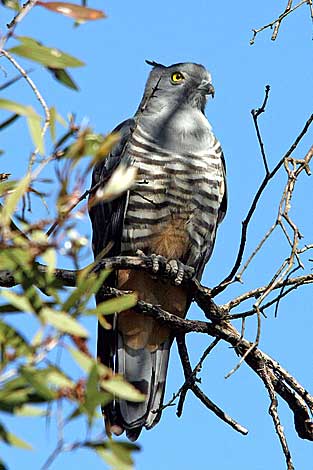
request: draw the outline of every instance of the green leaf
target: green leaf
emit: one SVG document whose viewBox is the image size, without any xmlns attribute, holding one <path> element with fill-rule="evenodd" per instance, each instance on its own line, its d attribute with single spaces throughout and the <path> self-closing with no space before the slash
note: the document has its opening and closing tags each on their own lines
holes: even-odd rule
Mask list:
<svg viewBox="0 0 313 470">
<path fill-rule="evenodd" d="M 48 369 L 47 369 L 45 374 L 47 382 L 59 388 L 68 387 L 72 388 L 75 385 L 73 381 L 66 376 L 65 373 L 56 367 L 52 367 Z"/>
<path fill-rule="evenodd" d="M 55 107 L 51 107 L 49 110 L 50 118 L 50 134 L 52 142 L 55 142 L 56 138 L 56 109 Z"/>
<path fill-rule="evenodd" d="M 18 36 L 17 39 L 19 39 L 22 44 L 18 46 L 12 47 L 9 51 L 20 56 L 24 57 L 39 63 L 45 66 L 54 68 L 63 69 L 67 67 L 79 67 L 84 65 L 84 63 L 78 59 L 68 54 L 67 54 L 56 48 L 49 48 L 42 45 L 34 39 L 27 37 Z"/>
<path fill-rule="evenodd" d="M 0 98 L 0 108 L 5 109 L 12 112 L 12 113 L 28 117 L 32 117 L 36 116 L 39 117 L 35 110 L 30 106 L 23 105 L 14 101 L 9 100 Z"/>
<path fill-rule="evenodd" d="M 31 258 L 30 252 L 22 248 L 9 247 L 4 250 L 0 250 L 0 263 L 1 269 L 11 271 L 14 275 L 17 266 L 22 265 L 27 266 Z"/>
<path fill-rule="evenodd" d="M 20 6 L 18 0 L 1 0 L 1 3 L 8 8 L 18 11 L 20 8 Z"/>
<path fill-rule="evenodd" d="M 108 271 L 102 271 L 98 276 L 94 273 L 89 273 L 88 278 L 85 274 L 85 270 L 83 275 L 80 271 L 77 280 L 77 285 L 63 304 L 62 309 L 68 312 L 72 308 L 77 305 L 78 305 L 81 311 L 84 307 L 89 300 L 99 289 L 102 285 L 109 273 Z"/>
<path fill-rule="evenodd" d="M 126 465 L 130 465 L 130 467 L 133 463 L 133 460 L 131 454 L 132 451 L 138 451 L 139 447 L 133 444 L 125 442 L 119 442 L 111 440 L 112 441 L 108 441 L 108 446 L 112 451 L 115 456 L 119 459 L 120 463 Z"/>
<path fill-rule="evenodd" d="M 78 303 L 79 303 L 83 300 L 84 296 L 92 286 L 94 281 L 95 276 L 89 279 L 85 279 L 84 281 L 78 283 L 78 285 L 73 289 L 68 297 L 64 302 L 62 306 L 62 309 L 67 312 L 72 308 Z"/>
<path fill-rule="evenodd" d="M 133 307 L 137 304 L 138 298 L 137 294 L 128 294 L 112 299 L 103 302 L 97 305 L 95 309 L 86 310 L 85 315 L 107 315 L 120 312 L 129 309 Z"/>
<path fill-rule="evenodd" d="M 132 465 L 130 466 L 126 464 L 122 464 L 117 456 L 113 454 L 110 450 L 106 449 L 96 448 L 96 452 L 101 459 L 105 461 L 108 465 L 110 465 L 111 470 L 133 470 L 133 466 Z"/>
<path fill-rule="evenodd" d="M 33 353 L 33 349 L 21 334 L 17 332 L 14 328 L 0 320 L 0 343 L 3 346 L 9 346 L 15 350 L 15 354 L 19 356 L 25 355 L 29 355 Z"/>
<path fill-rule="evenodd" d="M 97 417 L 97 409 L 100 404 L 105 404 L 110 402 L 113 398 L 112 394 L 98 390 L 99 374 L 98 365 L 94 364 L 91 368 L 89 374 L 86 384 L 86 392 L 85 401 L 81 407 L 81 411 L 86 412 L 88 416 L 88 422 L 90 426 L 93 420 L 93 419 Z"/>
<path fill-rule="evenodd" d="M 44 321 L 45 323 L 54 326 L 58 330 L 62 332 L 71 334 L 77 336 L 84 337 L 84 338 L 88 337 L 88 333 L 86 329 L 76 320 L 66 312 L 59 311 L 55 311 L 45 306 L 40 312 L 40 316 Z"/>
<path fill-rule="evenodd" d="M 101 388 L 113 394 L 122 399 L 137 402 L 141 402 L 145 400 L 145 395 L 138 391 L 135 387 L 124 380 L 122 376 L 116 375 L 111 378 L 103 380 L 101 382 Z"/>
<path fill-rule="evenodd" d="M 35 348 L 35 347 L 39 347 L 42 343 L 43 339 L 43 336 L 44 332 L 42 327 L 40 327 L 40 328 L 35 334 L 31 341 L 31 345 Z"/>
<path fill-rule="evenodd" d="M 88 373 L 96 363 L 96 360 L 85 354 L 77 349 L 75 349 L 71 347 L 69 347 L 69 351 L 71 355 L 75 361 L 81 368 L 84 371 Z"/>
<path fill-rule="evenodd" d="M 46 381 L 45 370 L 37 370 L 31 367 L 21 367 L 20 372 L 21 376 L 27 380 L 29 384 L 31 384 L 37 393 L 47 401 L 55 399 L 57 395 L 55 391 L 46 386 Z"/>
<path fill-rule="evenodd" d="M 12 193 L 7 196 L 1 212 L 2 224 L 7 226 L 10 222 L 11 217 L 16 209 L 16 208 L 21 197 L 24 195 L 28 188 L 30 181 L 30 175 L 27 175 L 19 181 Z"/>
<path fill-rule="evenodd" d="M 28 384 L 26 387 L 12 391 L 6 386 L 1 390 L 0 395 L 0 409 L 7 412 L 15 413 L 16 408 L 22 406 L 29 401 L 29 396 L 31 389 Z"/>
<path fill-rule="evenodd" d="M 0 439 L 6 443 L 13 446 L 21 448 L 27 450 L 32 450 L 32 447 L 26 442 L 12 433 L 6 430 L 6 429 L 1 423 L 0 426 Z"/>
<path fill-rule="evenodd" d="M 133 460 L 131 456 L 131 452 L 139 450 L 139 447 L 133 444 L 121 442 L 109 441 L 102 446 L 95 444 L 97 445 L 92 445 L 92 442 L 89 446 L 94 448 L 99 456 L 108 464 L 110 465 L 112 470 L 133 470 Z"/>
<path fill-rule="evenodd" d="M 49 67 L 48 69 L 52 74 L 56 80 L 67 87 L 76 91 L 80 90 L 69 74 L 65 69 L 58 69 Z"/>
<path fill-rule="evenodd" d="M 10 291 L 2 289 L 1 291 L 1 295 L 7 300 L 15 307 L 19 310 L 23 312 L 34 312 L 34 310 L 31 304 L 28 299 L 25 295 L 19 295 L 12 291 Z"/>
<path fill-rule="evenodd" d="M 48 248 L 44 253 L 42 256 L 43 261 L 46 263 L 47 267 L 46 275 L 47 279 L 51 279 L 53 276 L 55 270 L 56 264 L 56 252 L 54 248 Z"/>
<path fill-rule="evenodd" d="M 14 410 L 14 414 L 17 416 L 26 417 L 32 417 L 47 416 L 47 410 L 30 405 L 25 404 L 24 406 L 18 407 Z"/>
<path fill-rule="evenodd" d="M 31 137 L 35 146 L 38 150 L 41 155 L 44 155 L 45 151 L 44 147 L 44 143 L 42 134 L 41 123 L 40 117 L 36 116 L 32 116 L 27 118 L 27 121 Z"/>
</svg>

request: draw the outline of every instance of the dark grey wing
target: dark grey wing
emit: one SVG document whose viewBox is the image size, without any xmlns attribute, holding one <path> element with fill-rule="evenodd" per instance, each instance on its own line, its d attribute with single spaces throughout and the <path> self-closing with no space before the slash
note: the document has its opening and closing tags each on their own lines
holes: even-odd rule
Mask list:
<svg viewBox="0 0 313 470">
<path fill-rule="evenodd" d="M 105 256 L 114 256 L 120 253 L 124 214 L 127 198 L 127 193 L 125 193 L 112 201 L 102 202 L 90 207 L 89 214 L 92 224 L 92 245 L 95 258 L 103 249 L 111 245 L 111 248 L 107 251 Z M 100 186 L 104 186 L 121 161 L 124 149 L 131 134 L 134 123 L 133 118 L 125 121 L 115 128 L 113 132 L 118 132 L 120 135 L 120 139 L 106 158 L 95 166 L 92 176 L 91 189 L 100 182 L 104 182 Z M 92 201 L 92 193 L 90 198 Z"/>
<path fill-rule="evenodd" d="M 223 151 L 221 151 L 221 157 L 223 174 L 224 184 L 224 193 L 219 210 L 218 219 L 218 224 L 221 223 L 225 216 L 227 211 L 228 201 L 227 181 L 226 176 L 226 164 L 224 156 Z"/>
<path fill-rule="evenodd" d="M 125 209 L 127 202 L 127 192 L 112 201 L 104 202 L 100 202 L 95 205 L 90 205 L 89 214 L 91 220 L 93 233 L 92 238 L 93 251 L 95 257 L 103 250 L 107 247 L 109 247 L 104 256 L 108 257 L 120 254 Z M 134 124 L 134 120 L 130 119 L 125 121 L 115 128 L 113 132 L 119 132 L 121 138 L 107 157 L 96 165 L 93 171 L 91 189 L 100 182 L 103 187 L 121 161 L 124 149 L 131 135 Z M 106 330 L 98 323 L 97 357 L 99 357 L 102 363 L 112 368 L 114 367 L 114 356 L 116 348 L 116 333 L 114 329 Z M 116 276 L 114 272 L 105 282 L 113 288 L 116 284 Z M 97 303 L 103 301 L 99 293 L 96 297 Z M 112 315 L 109 320 L 113 323 L 114 319 Z M 90 198 L 92 202 L 92 192 Z"/>
<path fill-rule="evenodd" d="M 224 194 L 219 208 L 217 222 L 215 229 L 214 237 L 213 239 L 213 243 L 209 245 L 207 251 L 205 251 L 198 264 L 195 275 L 196 279 L 200 281 L 206 264 L 210 258 L 212 254 L 214 248 L 216 236 L 216 232 L 219 224 L 221 223 L 224 218 L 226 214 L 227 208 L 227 192 L 226 169 L 226 165 L 224 155 L 221 149 L 221 155 L 223 175 L 224 187 Z"/>
</svg>

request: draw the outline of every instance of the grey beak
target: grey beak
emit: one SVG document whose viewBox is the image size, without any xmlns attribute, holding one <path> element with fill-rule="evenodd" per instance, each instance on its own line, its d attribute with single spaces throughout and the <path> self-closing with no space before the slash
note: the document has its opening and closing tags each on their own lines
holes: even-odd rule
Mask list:
<svg viewBox="0 0 313 470">
<path fill-rule="evenodd" d="M 198 87 L 198 91 L 199 90 L 207 95 L 212 95 L 212 98 L 214 98 L 215 91 L 213 85 L 207 80 L 202 80 L 202 81 Z"/>
</svg>

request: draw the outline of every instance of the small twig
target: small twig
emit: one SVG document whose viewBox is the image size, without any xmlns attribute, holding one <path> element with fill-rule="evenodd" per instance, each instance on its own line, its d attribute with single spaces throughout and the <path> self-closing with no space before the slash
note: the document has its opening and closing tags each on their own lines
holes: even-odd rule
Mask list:
<svg viewBox="0 0 313 470">
<path fill-rule="evenodd" d="M 288 159 L 297 147 L 303 137 L 307 132 L 313 120 L 313 114 L 311 114 L 303 128 L 285 154 L 280 160 L 269 174 L 265 176 L 256 193 L 249 209 L 247 215 L 242 224 L 241 237 L 238 253 L 233 267 L 230 272 L 220 284 L 212 289 L 212 298 L 221 292 L 232 282 L 234 277 L 240 266 L 243 256 L 245 248 L 248 228 L 253 215 L 257 207 L 257 205 L 263 193 L 269 182 L 283 165 L 286 159 Z"/>
<path fill-rule="evenodd" d="M 227 311 L 229 311 L 243 302 L 251 298 L 256 298 L 260 296 L 264 292 L 265 292 L 269 285 L 267 285 L 249 291 L 233 299 L 229 302 L 223 305 L 223 308 Z M 305 284 L 309 284 L 313 283 L 313 274 L 309 274 L 300 276 L 281 281 L 275 285 L 275 289 L 279 289 L 285 286 L 289 286 L 293 285 L 297 287 Z"/>
<path fill-rule="evenodd" d="M 45 117 L 45 121 L 41 133 L 42 138 L 43 138 L 50 124 L 50 112 L 48 107 L 44 99 L 39 91 L 37 87 L 27 73 L 14 58 L 14 57 L 5 50 L 0 48 L 0 54 L 6 57 L 19 72 L 21 75 L 27 82 L 33 91 L 36 97 L 40 103 L 44 111 Z M 34 157 L 38 152 L 39 148 L 36 148 L 31 157 L 30 162 L 30 169 L 33 162 Z"/>
<path fill-rule="evenodd" d="M 16 76 L 0 85 L 0 91 L 4 90 L 5 89 L 18 81 L 24 77 L 20 74 L 16 75 Z M 30 69 L 26 71 L 26 74 L 29 75 L 33 70 L 34 69 Z"/>
<path fill-rule="evenodd" d="M 220 339 L 219 338 L 215 338 L 210 345 L 206 348 L 197 364 L 194 368 L 191 375 L 188 379 L 188 383 L 186 380 L 180 390 L 180 399 L 177 408 L 177 415 L 179 418 L 182 414 L 184 401 L 185 401 L 185 397 L 189 387 L 195 383 L 197 374 L 199 373 L 202 367 L 203 363 L 206 358 L 211 352 L 215 346 L 219 343 Z"/>
<path fill-rule="evenodd" d="M 0 45 L 0 49 L 2 49 L 7 41 L 14 33 L 16 27 L 24 18 L 31 10 L 35 5 L 37 2 L 37 0 L 27 0 L 25 4 L 24 3 L 18 12 L 11 21 L 11 22 L 7 24 L 8 30 L 7 34 L 2 38 Z"/>
<path fill-rule="evenodd" d="M 259 129 L 258 120 L 259 115 L 265 112 L 266 105 L 268 100 L 270 90 L 270 86 L 266 84 L 265 90 L 265 94 L 263 102 L 261 106 L 262 107 L 260 107 L 256 109 L 252 109 L 251 112 L 259 144 L 265 170 L 266 175 L 270 174 L 269 173 L 269 170 L 266 157 L 264 145 L 261 134 Z"/>
<path fill-rule="evenodd" d="M 311 19 L 313 23 L 313 4 L 312 0 L 308 0 L 308 3 L 310 11 Z"/>
<path fill-rule="evenodd" d="M 308 3 L 309 5 L 310 0 L 302 0 L 296 5 L 292 8 L 288 8 L 288 5 L 292 3 L 288 0 L 288 2 L 287 6 L 285 10 L 278 18 L 267 24 L 258 29 L 254 29 L 252 30 L 253 34 L 253 36 L 250 41 L 250 45 L 253 45 L 255 41 L 257 34 L 266 29 L 271 28 L 276 24 L 279 24 L 275 28 L 271 38 L 274 41 L 277 37 L 278 31 L 281 23 L 283 19 L 298 8 L 302 6 L 303 4 Z"/>
<path fill-rule="evenodd" d="M 242 276 L 256 255 L 261 249 L 264 244 L 269 238 L 270 236 L 277 226 L 277 222 L 275 222 L 265 234 L 262 239 L 253 251 L 241 269 L 238 273 L 236 277 L 242 280 Z"/>
<path fill-rule="evenodd" d="M 88 190 L 85 191 L 67 210 L 62 216 L 62 221 L 66 219 L 67 217 L 73 210 L 76 206 L 90 195 L 99 185 L 99 183 L 92 188 Z M 49 228 L 46 233 L 48 237 L 53 233 L 60 224 L 61 221 L 59 217 Z"/>
<path fill-rule="evenodd" d="M 295 470 L 293 465 L 291 456 L 285 434 L 279 418 L 278 411 L 277 406 L 278 408 L 278 403 L 276 393 L 271 378 L 270 378 L 266 367 L 264 367 L 260 374 L 260 376 L 262 379 L 268 392 L 270 398 L 270 402 L 269 413 L 272 418 L 276 432 L 279 438 L 283 452 L 285 456 L 288 470 Z"/>
<path fill-rule="evenodd" d="M 266 317 L 264 311 L 268 308 L 274 304 L 277 304 L 280 300 L 286 296 L 292 291 L 298 288 L 300 286 L 296 285 L 295 285 L 285 290 L 284 290 L 286 286 L 285 284 L 281 289 L 279 295 L 265 304 L 264 303 L 260 309 L 260 312 Z M 254 307 L 253 309 L 243 312 L 235 314 L 227 315 L 226 318 L 228 320 L 232 320 L 245 318 L 256 314 L 256 310 Z M 276 316 L 276 307 L 275 309 L 274 316 Z"/>
<path fill-rule="evenodd" d="M 221 419 L 232 427 L 237 431 L 244 435 L 248 434 L 248 430 L 242 426 L 233 419 L 222 410 L 207 397 L 194 382 L 189 385 L 190 390 L 197 396 L 203 404 Z M 184 370 L 185 380 L 187 383 L 192 375 L 192 370 L 186 345 L 184 335 L 177 335 L 177 343 L 180 357 Z"/>
<path fill-rule="evenodd" d="M 257 344 L 256 342 L 253 342 L 248 349 L 247 349 L 238 362 L 235 367 L 234 367 L 225 375 L 225 379 L 227 379 L 237 371 L 246 360 L 249 354 L 256 348 Z M 243 338 L 241 335 L 235 347 L 239 347 L 243 339 Z"/>
<path fill-rule="evenodd" d="M 191 376 L 188 380 L 188 384 L 186 380 L 176 393 L 174 393 L 171 399 L 167 403 L 163 405 L 157 410 L 154 412 L 157 413 L 171 406 L 174 406 L 175 400 L 179 397 L 181 397 L 178 404 L 176 416 L 181 417 L 182 413 L 183 405 L 185 398 L 185 396 L 191 383 L 195 382 L 197 373 L 201 370 L 203 363 L 205 359 L 210 353 L 214 347 L 218 344 L 220 340 L 219 338 L 215 338 L 209 346 L 205 350 L 196 366 L 194 368 Z"/>
<path fill-rule="evenodd" d="M 271 39 L 272 41 L 276 40 L 278 33 L 283 17 L 276 22 L 273 33 Z M 293 1 L 294 0 L 288 0 L 288 3 L 284 12 L 282 13 L 284 14 L 288 13 L 291 9 Z"/>
</svg>

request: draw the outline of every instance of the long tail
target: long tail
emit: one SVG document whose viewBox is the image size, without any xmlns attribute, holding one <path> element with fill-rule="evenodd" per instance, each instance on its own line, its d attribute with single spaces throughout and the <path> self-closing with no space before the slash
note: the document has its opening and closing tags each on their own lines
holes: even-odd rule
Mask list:
<svg viewBox="0 0 313 470">
<path fill-rule="evenodd" d="M 156 350 L 152 352 L 145 348 L 135 349 L 128 346 L 124 343 L 123 337 L 119 332 L 118 337 L 117 362 L 117 369 L 118 373 L 122 374 L 126 380 L 146 395 L 145 402 L 139 402 L 121 401 L 115 403 L 116 413 L 116 420 L 115 424 L 126 430 L 127 437 L 131 440 L 137 439 L 143 427 L 150 429 L 160 420 L 161 414 L 161 408 L 163 401 L 171 341 L 167 340 L 160 345 Z"/>
<path fill-rule="evenodd" d="M 161 416 L 170 349 L 173 338 L 172 333 L 169 327 L 148 316 L 134 311 L 130 309 L 115 315 L 111 330 L 104 330 L 100 324 L 98 336 L 98 356 L 103 363 L 111 368 L 115 373 L 119 373 L 129 382 L 146 395 L 145 402 L 133 402 L 122 400 L 114 400 L 103 409 L 106 420 L 107 429 L 119 435 L 125 430 L 128 438 L 133 441 L 137 439 L 143 427 L 150 429 L 159 422 Z M 174 314 L 184 317 L 187 308 L 187 292 L 180 287 L 170 285 L 154 279 L 145 273 L 133 271 L 120 271 L 118 287 L 124 290 L 137 290 L 141 299 L 153 304 L 158 305 Z M 125 280 L 121 278 L 125 273 Z"/>
</svg>

